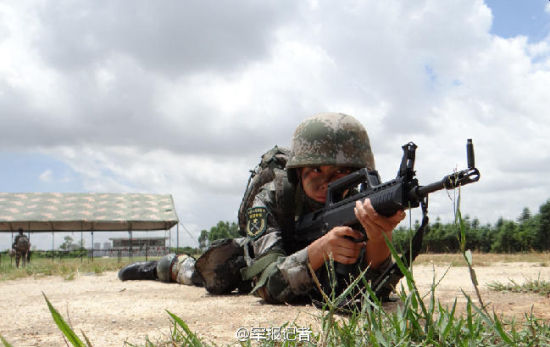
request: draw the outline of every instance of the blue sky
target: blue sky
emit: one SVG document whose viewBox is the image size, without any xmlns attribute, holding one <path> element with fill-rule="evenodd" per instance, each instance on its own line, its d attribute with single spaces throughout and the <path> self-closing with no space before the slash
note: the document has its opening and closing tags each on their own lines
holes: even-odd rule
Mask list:
<svg viewBox="0 0 550 347">
<path fill-rule="evenodd" d="M 130 7 L 125 1 L 36 2 L 29 0 L 0 5 L 0 158 L 0 192 L 141 192 L 173 194 L 180 219 L 194 237 L 179 231 L 184 244 L 195 245 L 201 230 L 210 228 L 220 220 L 234 220 L 250 168 L 256 164 L 260 154 L 276 144 L 289 147 L 292 132 L 301 120 L 318 112 L 337 111 L 353 115 L 367 127 L 382 178 L 393 179 L 401 156 L 400 145 L 413 140 L 418 145 L 417 170 L 421 183 L 429 183 L 465 164 L 464 143 L 473 137 L 482 181 L 464 189 L 464 212 L 492 224 L 501 216 L 514 220 L 525 206 L 534 211 L 550 197 L 550 156 L 539 148 L 550 148 L 547 88 L 550 83 L 550 2 L 539 0 L 454 0 L 334 2 L 324 0 L 223 3 L 167 1 L 164 6 L 136 0 Z M 444 192 L 430 198 L 431 218 L 452 219 L 452 205 Z M 35 246 L 51 248 L 49 235 L 36 236 Z M 0 250 L 9 247 L 11 235 L 0 235 Z M 96 235 L 97 242 L 110 236 Z"/>
<path fill-rule="evenodd" d="M 0 162 L 4 163 L 6 169 L 0 174 L 0 190 L 4 192 L 80 192 L 85 189 L 80 179 L 79 175 L 63 162 L 55 159 L 50 156 L 41 154 L 36 152 L 31 153 L 23 152 L 0 152 Z"/>
<path fill-rule="evenodd" d="M 510 38 L 519 35 L 523 35 L 528 37 L 530 41 L 539 41 L 545 38 L 549 34 L 550 26 L 549 13 L 544 11 L 550 2 L 546 0 L 484 0 L 490 8 L 493 14 L 493 22 L 491 28 L 491 33 L 498 35 L 504 38 Z"/>
</svg>

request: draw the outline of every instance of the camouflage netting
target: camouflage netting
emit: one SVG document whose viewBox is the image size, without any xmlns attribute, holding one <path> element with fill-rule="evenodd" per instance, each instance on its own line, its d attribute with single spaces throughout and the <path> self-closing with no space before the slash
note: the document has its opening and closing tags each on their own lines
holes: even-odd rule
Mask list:
<svg viewBox="0 0 550 347">
<path fill-rule="evenodd" d="M 145 194 L 130 193 L 126 194 L 98 193 L 0 193 L 0 232 L 5 231 L 10 232 L 22 228 L 26 231 L 106 231 L 149 230 L 168 230 L 179 222 L 171 195 Z"/>
</svg>

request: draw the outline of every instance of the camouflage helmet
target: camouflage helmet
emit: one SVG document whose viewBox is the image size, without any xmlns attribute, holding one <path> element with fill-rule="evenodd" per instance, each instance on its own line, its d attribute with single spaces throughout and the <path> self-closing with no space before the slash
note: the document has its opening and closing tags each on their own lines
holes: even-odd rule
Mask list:
<svg viewBox="0 0 550 347">
<path fill-rule="evenodd" d="M 299 167 L 329 165 L 361 168 L 366 167 L 374 171 L 375 163 L 367 132 L 360 122 L 351 116 L 340 113 L 321 113 L 303 121 L 295 131 L 292 142 L 292 152 L 286 168 L 290 169 Z"/>
<path fill-rule="evenodd" d="M 158 279 L 164 282 L 170 282 L 171 280 L 171 268 L 174 262 L 176 261 L 177 257 L 174 253 L 172 253 L 163 257 L 158 261 L 157 266 L 157 275 Z"/>
</svg>

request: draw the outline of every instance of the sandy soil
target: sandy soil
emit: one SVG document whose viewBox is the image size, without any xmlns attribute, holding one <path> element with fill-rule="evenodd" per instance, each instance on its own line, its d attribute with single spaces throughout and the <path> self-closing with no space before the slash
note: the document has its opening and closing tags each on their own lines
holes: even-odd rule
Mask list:
<svg viewBox="0 0 550 347">
<path fill-rule="evenodd" d="M 46 294 L 52 303 L 81 336 L 82 330 L 95 346 L 123 346 L 125 341 L 144 346 L 147 336 L 153 341 L 169 334 L 171 325 L 166 309 L 179 316 L 196 332 L 207 341 L 222 345 L 233 345 L 237 344 L 236 331 L 240 328 L 265 328 L 278 327 L 287 322 L 295 322 L 297 327 L 318 327 L 321 311 L 311 306 L 266 305 L 258 297 L 243 295 L 211 296 L 202 288 L 150 281 L 120 282 L 114 272 L 108 272 L 101 275 L 81 274 L 73 280 L 65 280 L 59 277 L 29 278 L 0 282 L 0 334 L 15 346 L 64 346 L 63 338 L 52 319 L 42 294 Z M 532 310 L 536 317 L 550 320 L 550 298 L 534 294 L 499 293 L 490 291 L 486 284 L 495 281 L 506 283 L 512 279 L 519 283 L 532 279 L 550 280 L 550 268 L 531 263 L 505 263 L 476 268 L 483 299 L 498 313 L 520 318 Z M 441 302 L 450 303 L 457 297 L 460 304 L 466 302 L 461 289 L 475 297 L 466 267 L 456 267 L 450 269 L 437 290 L 437 297 Z M 447 267 L 424 265 L 414 267 L 415 278 L 421 291 L 428 291 L 434 275 L 438 280 Z M 387 308 L 392 310 L 394 303 L 388 303 Z"/>
</svg>

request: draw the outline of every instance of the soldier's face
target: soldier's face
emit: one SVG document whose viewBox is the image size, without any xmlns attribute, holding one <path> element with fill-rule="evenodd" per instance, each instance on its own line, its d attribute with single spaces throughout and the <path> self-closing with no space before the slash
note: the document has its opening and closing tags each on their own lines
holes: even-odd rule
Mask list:
<svg viewBox="0 0 550 347">
<path fill-rule="evenodd" d="M 326 201 L 326 197 L 328 184 L 351 173 L 352 169 L 346 167 L 328 166 L 315 166 L 313 167 L 305 167 L 300 170 L 300 175 L 303 189 L 306 195 L 315 201 L 323 203 Z"/>
</svg>

